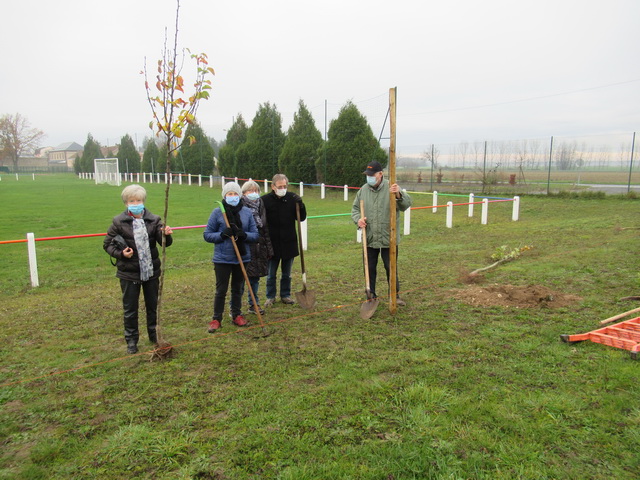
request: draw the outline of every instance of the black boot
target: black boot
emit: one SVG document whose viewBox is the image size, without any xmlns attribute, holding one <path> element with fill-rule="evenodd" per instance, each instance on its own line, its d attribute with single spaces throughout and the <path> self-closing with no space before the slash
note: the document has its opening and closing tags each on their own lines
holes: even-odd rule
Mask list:
<svg viewBox="0 0 640 480">
<path fill-rule="evenodd" d="M 127 354 L 134 354 L 138 353 L 137 342 L 136 340 L 132 339 L 128 339 L 127 342 Z"/>
<path fill-rule="evenodd" d="M 152 331 L 152 329 L 148 329 L 148 334 L 149 340 L 152 344 L 156 344 L 158 343 L 157 338 L 157 333 L 155 327 Z"/>
</svg>

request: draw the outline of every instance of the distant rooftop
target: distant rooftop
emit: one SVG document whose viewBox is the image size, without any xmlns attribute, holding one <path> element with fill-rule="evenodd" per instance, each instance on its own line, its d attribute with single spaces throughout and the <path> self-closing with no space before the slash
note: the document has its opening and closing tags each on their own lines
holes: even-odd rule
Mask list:
<svg viewBox="0 0 640 480">
<path fill-rule="evenodd" d="M 75 142 L 67 142 L 62 144 L 61 144 L 52 150 L 53 151 L 82 151 L 83 147 Z"/>
</svg>

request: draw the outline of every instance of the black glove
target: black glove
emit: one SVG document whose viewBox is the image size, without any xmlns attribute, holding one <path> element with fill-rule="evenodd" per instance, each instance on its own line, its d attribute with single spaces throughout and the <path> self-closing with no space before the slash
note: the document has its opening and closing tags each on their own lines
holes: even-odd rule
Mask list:
<svg viewBox="0 0 640 480">
<path fill-rule="evenodd" d="M 242 241 L 246 240 L 247 236 L 247 234 L 241 229 L 234 224 L 232 224 L 233 234 L 237 239 L 238 240 Z"/>
<path fill-rule="evenodd" d="M 230 227 L 226 227 L 223 231 L 222 229 L 221 235 L 222 237 L 226 237 L 230 238 L 234 236 L 234 232 L 232 228 Z"/>
<path fill-rule="evenodd" d="M 292 196 L 293 200 L 297 203 L 302 204 L 302 198 L 298 195 L 292 192 Z"/>
</svg>

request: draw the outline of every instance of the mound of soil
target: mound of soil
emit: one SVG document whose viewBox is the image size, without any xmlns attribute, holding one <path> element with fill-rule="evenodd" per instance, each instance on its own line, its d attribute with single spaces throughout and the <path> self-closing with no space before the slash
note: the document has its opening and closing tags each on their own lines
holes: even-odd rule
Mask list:
<svg viewBox="0 0 640 480">
<path fill-rule="evenodd" d="M 538 285 L 519 286 L 494 284 L 488 286 L 470 285 L 466 288 L 457 290 L 453 292 L 453 297 L 471 305 L 484 306 L 498 306 L 522 308 L 544 307 L 551 308 L 556 308 L 569 306 L 576 303 L 582 299 L 578 296 L 559 293 L 552 290 L 546 287 Z"/>
</svg>

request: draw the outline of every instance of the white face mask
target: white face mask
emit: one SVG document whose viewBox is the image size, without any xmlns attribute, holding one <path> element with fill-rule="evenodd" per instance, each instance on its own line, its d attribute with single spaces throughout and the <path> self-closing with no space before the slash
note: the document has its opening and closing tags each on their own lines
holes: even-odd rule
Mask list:
<svg viewBox="0 0 640 480">
<path fill-rule="evenodd" d="M 283 189 L 276 189 L 275 192 L 278 197 L 283 197 L 286 195 L 287 191 L 287 189 L 285 188 Z"/>
</svg>

